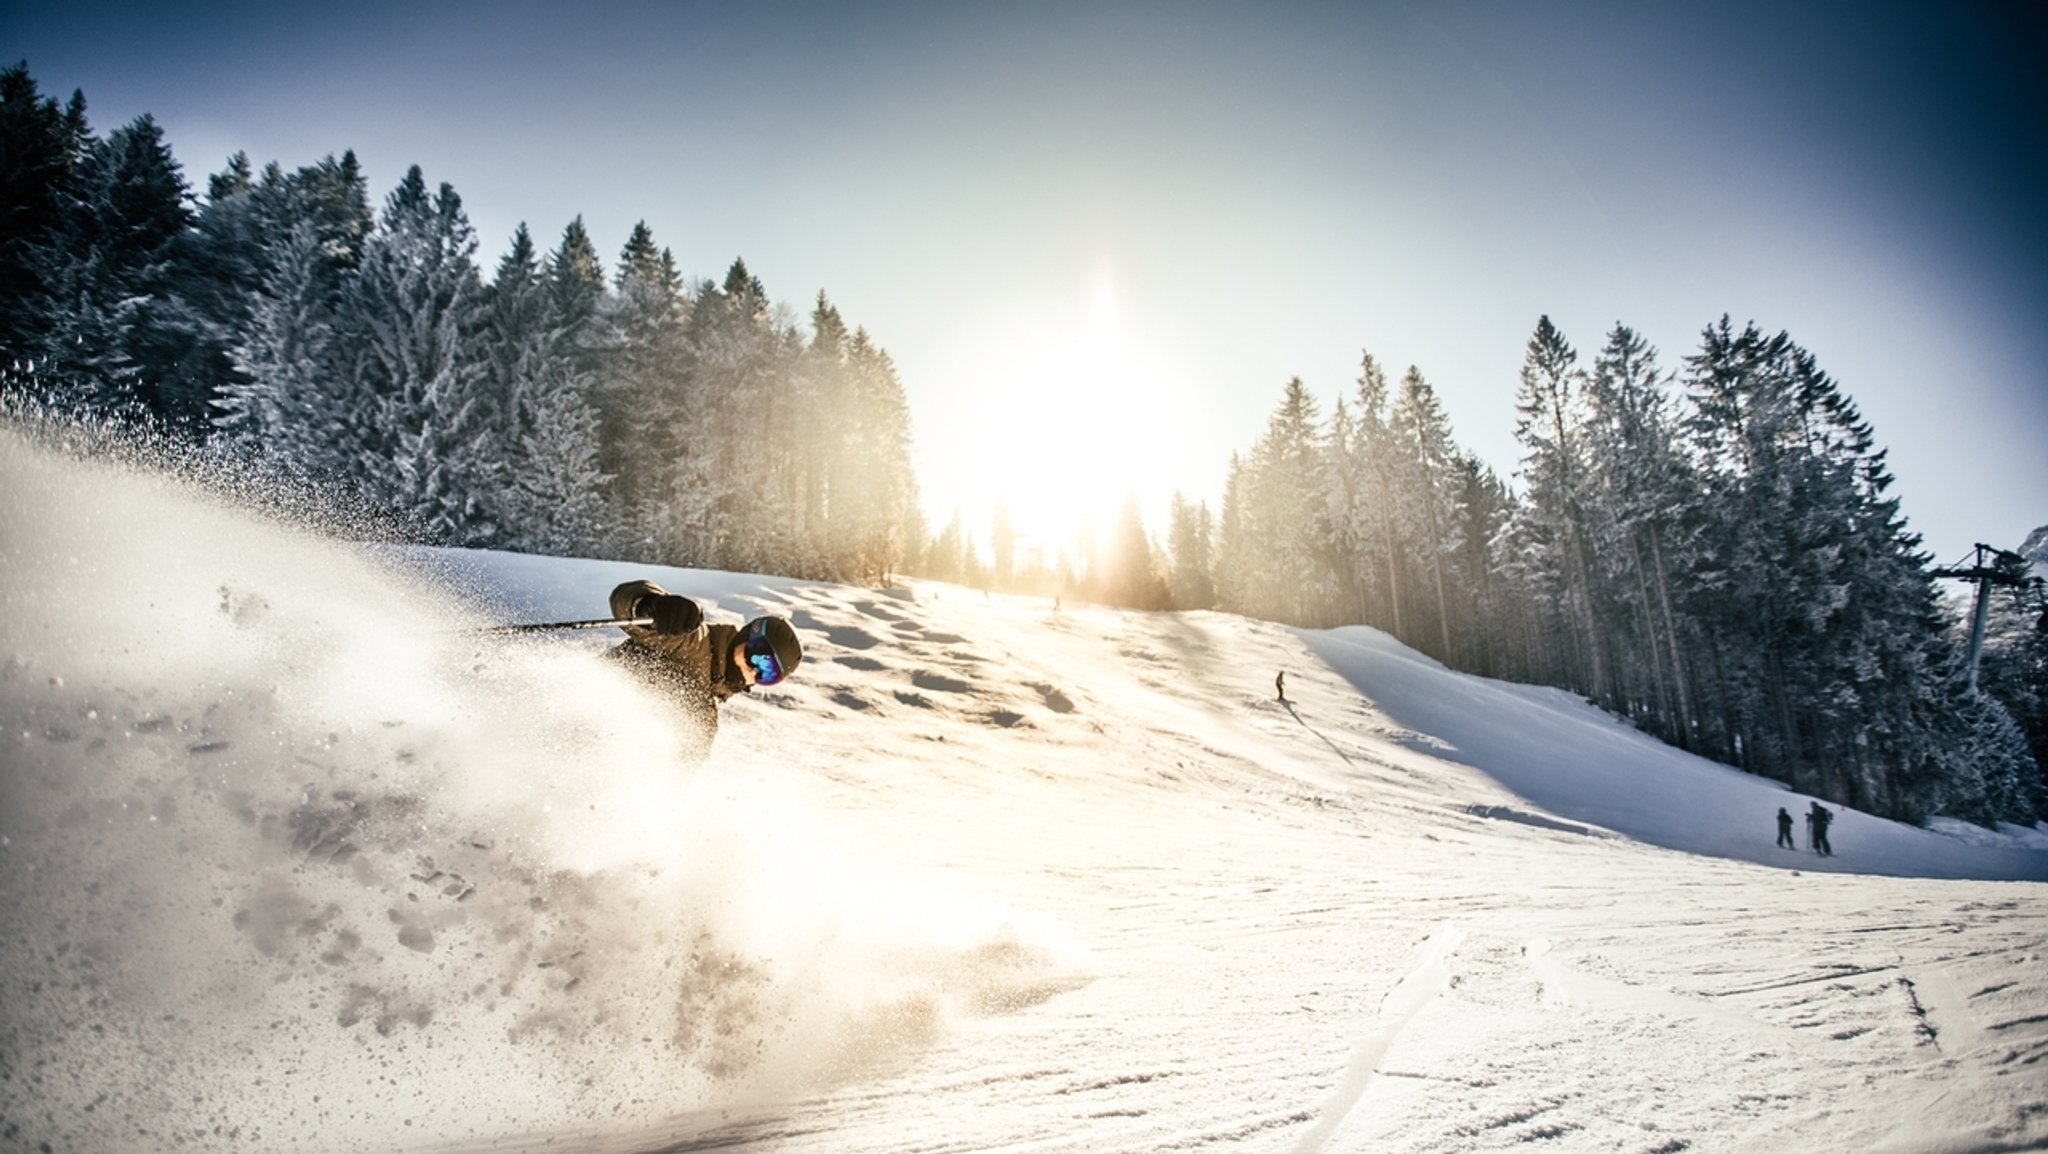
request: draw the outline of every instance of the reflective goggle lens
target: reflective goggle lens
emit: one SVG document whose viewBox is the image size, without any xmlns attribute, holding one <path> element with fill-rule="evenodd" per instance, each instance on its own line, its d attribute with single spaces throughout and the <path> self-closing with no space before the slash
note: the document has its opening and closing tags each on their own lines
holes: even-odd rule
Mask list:
<svg viewBox="0 0 2048 1154">
<path fill-rule="evenodd" d="M 754 671 L 757 685 L 774 685 L 782 679 L 784 672 L 762 627 L 756 626 L 750 633 L 743 650 L 744 658 Z"/>
</svg>

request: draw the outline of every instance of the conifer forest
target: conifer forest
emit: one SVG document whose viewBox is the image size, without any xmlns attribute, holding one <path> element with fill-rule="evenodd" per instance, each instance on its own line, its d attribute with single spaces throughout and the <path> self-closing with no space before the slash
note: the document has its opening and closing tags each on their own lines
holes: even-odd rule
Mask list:
<svg viewBox="0 0 2048 1154">
<path fill-rule="evenodd" d="M 1866 811 L 1913 821 L 1939 812 L 1984 823 L 2040 819 L 2048 744 L 2048 646 L 2036 590 L 1997 598 L 1979 680 L 1973 686 L 1963 622 L 1900 513 L 1882 447 L 1846 391 L 1789 334 L 1723 316 L 1704 325 L 1697 346 L 1669 360 L 1623 323 L 1582 349 L 1543 317 L 1528 337 L 1515 400 L 1522 457 L 1506 477 L 1459 446 L 1425 373 L 1361 356 L 1356 379 L 1326 405 L 1299 378 L 1284 383 L 1267 423 L 1230 462 L 1219 507 L 1177 495 L 1157 536 L 1130 499 L 1108 534 L 1056 560 L 1022 558 L 1000 507 L 991 526 L 926 528 L 911 462 L 912 415 L 890 354 L 819 292 L 802 321 L 737 259 L 720 279 L 689 279 L 644 224 L 607 260 L 577 219 L 539 241 L 523 225 L 487 272 L 458 194 L 414 167 L 377 204 L 352 153 L 289 171 L 236 154 L 196 192 L 149 115 L 101 135 L 89 123 L 83 96 L 45 97 L 23 63 L 0 77 L 0 400 L 10 414 L 129 424 L 371 511 L 393 531 L 420 542 L 882 584 L 897 572 L 1149 610 L 1225 610 L 1312 628 L 1368 624 L 1457 669 L 1571 690 L 1677 746 Z"/>
</svg>

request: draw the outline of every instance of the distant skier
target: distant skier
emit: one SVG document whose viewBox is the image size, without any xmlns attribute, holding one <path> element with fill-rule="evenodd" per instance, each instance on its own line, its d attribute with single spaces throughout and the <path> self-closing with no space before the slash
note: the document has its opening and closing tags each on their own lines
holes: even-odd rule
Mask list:
<svg viewBox="0 0 2048 1154">
<path fill-rule="evenodd" d="M 1786 808 L 1781 806 L 1777 812 L 1777 825 L 1778 831 L 1777 844 L 1796 851 L 1796 845 L 1793 835 L 1793 819 Z"/>
<path fill-rule="evenodd" d="M 1834 816 L 1831 811 L 1821 806 L 1817 801 L 1812 803 L 1809 818 L 1813 847 L 1821 856 L 1833 856 L 1828 834 L 1828 828 Z"/>
<path fill-rule="evenodd" d="M 801 647 L 794 628 L 781 617 L 762 616 L 742 626 L 706 623 L 702 610 L 693 599 L 669 593 L 653 582 L 642 580 L 620 584 L 609 596 L 614 618 L 651 618 L 653 626 L 623 626 L 628 639 L 607 653 L 679 704 L 699 740 L 692 752 L 700 758 L 707 754 L 718 727 L 718 706 L 735 695 L 748 692 L 756 685 L 776 685 L 801 663 Z"/>
<path fill-rule="evenodd" d="M 1278 701 L 1283 704 L 1287 704 L 1284 686 L 1285 675 L 1284 670 L 1277 672 L 1275 682 Z"/>
</svg>

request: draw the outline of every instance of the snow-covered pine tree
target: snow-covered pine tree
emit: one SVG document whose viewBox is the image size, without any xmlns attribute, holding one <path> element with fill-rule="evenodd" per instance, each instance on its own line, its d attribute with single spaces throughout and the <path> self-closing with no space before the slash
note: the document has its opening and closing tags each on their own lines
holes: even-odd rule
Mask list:
<svg viewBox="0 0 2048 1154">
<path fill-rule="evenodd" d="M 591 321 L 602 308 L 606 291 L 605 277 L 599 255 L 579 215 L 565 227 L 561 241 L 547 260 L 546 278 L 554 315 L 558 324 L 574 329 Z"/>
<path fill-rule="evenodd" d="M 2039 817 L 2048 817 L 2048 782 L 2043 781 L 2043 770 L 2048 768 L 2048 604 L 2042 587 L 2019 584 L 1996 592 L 1990 606 L 1978 677 L 1979 689 L 2003 705 L 2025 736 L 2035 767 L 2031 786 Z M 2048 526 L 2036 529 L 2017 550 L 2014 576 L 2023 582 L 2048 575 Z M 1967 650 L 1967 622 L 1959 617 L 1952 629 L 1952 642 L 1960 652 Z M 2024 813 L 2007 820 L 2026 821 Z"/>
<path fill-rule="evenodd" d="M 547 292 L 536 250 L 524 221 L 516 227 L 511 246 L 500 259 L 489 283 L 481 287 L 475 336 L 476 354 L 484 366 L 483 390 L 489 395 L 491 408 L 501 421 L 499 432 L 509 467 L 518 454 L 516 447 L 530 429 L 530 413 L 520 411 L 519 394 L 541 374 L 551 352 Z M 508 547 L 519 548 L 521 533 L 518 525 L 507 523 L 500 541 Z"/>
<path fill-rule="evenodd" d="M 1698 485 L 1677 443 L 1676 419 L 1654 349 L 1627 325 L 1616 325 L 1596 360 L 1585 389 L 1589 527 L 1595 542 L 1597 599 L 1607 608 L 1600 618 L 1610 633 L 1605 649 L 1612 655 L 1627 712 L 1682 748 L 1692 746 L 1692 700 L 1673 591 L 1674 562 L 1686 554 L 1699 516 L 1692 510 Z"/>
<path fill-rule="evenodd" d="M 1413 587 L 1410 546 L 1403 535 L 1398 511 L 1401 506 L 1401 452 L 1390 423 L 1389 410 L 1392 399 L 1384 371 L 1372 353 L 1363 351 L 1355 395 L 1357 479 L 1347 535 L 1352 544 L 1356 578 L 1368 602 L 1362 620 L 1405 640 L 1404 603 Z"/>
<path fill-rule="evenodd" d="M 1589 584 L 1593 567 L 1585 507 L 1588 466 L 1582 442 L 1584 372 L 1577 365 L 1577 353 L 1547 315 L 1541 317 L 1527 347 L 1516 400 L 1518 438 L 1525 450 L 1521 472 L 1526 487 L 1524 539 L 1531 549 L 1520 558 L 1537 593 L 1551 605 L 1565 665 L 1558 673 L 1565 685 L 1604 700 L 1608 687 Z"/>
<path fill-rule="evenodd" d="M 1326 491 L 1324 495 L 1331 534 L 1330 545 L 1338 620 L 1365 621 L 1367 615 L 1364 545 L 1358 532 L 1365 465 L 1358 427 L 1341 393 L 1334 404 L 1324 437 Z"/>
<path fill-rule="evenodd" d="M 175 319 L 192 341 L 187 360 L 194 375 L 205 380 L 216 407 L 230 395 L 245 395 L 252 381 L 239 364 L 275 335 L 253 331 L 255 303 L 279 286 L 265 287 L 280 254 L 295 244 L 294 231 L 310 229 L 313 255 L 325 268 L 320 277 L 329 291 L 338 291 L 359 264 L 362 243 L 374 223 L 363 176 L 353 153 L 331 156 L 288 174 L 272 162 L 257 176 L 242 153 L 209 180 L 208 195 L 185 242 L 184 273 L 175 289 Z"/>
<path fill-rule="evenodd" d="M 60 224 L 45 257 L 41 280 L 45 293 L 34 305 L 39 311 L 40 343 L 32 360 L 34 389 L 58 408 L 78 412 L 119 412 L 131 417 L 144 413 L 141 384 L 121 346 L 120 279 L 100 242 L 100 215 L 97 204 L 105 155 L 102 142 L 92 135 L 85 122 L 83 100 L 76 94 L 67 111 L 66 128 L 76 140 L 76 195 L 62 205 Z"/>
<path fill-rule="evenodd" d="M 910 457 L 911 433 L 908 403 L 892 357 L 861 328 L 857 328 L 847 350 L 847 365 L 852 391 L 850 442 L 855 451 L 854 470 L 848 473 L 853 497 L 848 514 L 852 524 L 853 572 L 861 581 L 878 581 L 903 564 L 909 546 L 923 537 L 918 489 Z"/>
<path fill-rule="evenodd" d="M 852 458 L 850 420 L 853 388 L 846 362 L 848 331 L 842 317 L 821 289 L 810 314 L 811 336 L 796 359 L 792 438 L 803 447 L 791 477 L 796 519 L 793 529 L 805 550 L 804 574 L 838 580 L 850 580 L 851 526 L 835 521 L 834 504 L 851 494 L 845 479 L 860 463 Z"/>
<path fill-rule="evenodd" d="M 501 423 L 497 439 L 504 448 L 505 483 L 493 498 L 493 518 L 501 527 L 501 543 L 506 547 L 556 555 L 600 554 L 607 536 L 607 494 L 609 479 L 601 470 L 598 414 L 588 401 L 590 376 L 581 370 L 569 328 L 558 322 L 552 295 L 526 227 L 522 223 L 485 293 L 479 342 L 488 370 L 487 384 Z"/>
<path fill-rule="evenodd" d="M 689 327 L 688 437 L 671 498 L 681 536 L 702 564 L 749 570 L 784 571 L 800 563 L 804 551 L 796 535 L 800 446 L 795 442 L 797 361 L 804 345 L 799 334 L 775 315 L 760 281 L 749 274 L 743 261 L 735 259 L 722 286 L 702 285 L 693 303 Z"/>
<path fill-rule="evenodd" d="M 1558 611 L 1557 584 L 1546 541 L 1536 530 L 1537 518 L 1531 514 L 1526 499 L 1518 496 L 1510 501 L 1508 521 L 1495 533 L 1493 553 L 1496 563 L 1494 586 L 1496 603 L 1503 614 L 1495 628 L 1501 658 L 1514 678 L 1537 683 L 1564 686 L 1569 684 L 1561 619 Z"/>
<path fill-rule="evenodd" d="M 1242 454 L 1233 452 L 1227 465 L 1218 520 L 1211 572 L 1216 606 L 1235 611 L 1246 603 L 1245 590 L 1254 586 L 1254 576 L 1250 570 L 1255 554 L 1255 547 L 1246 526 L 1244 512 L 1247 468 Z"/>
<path fill-rule="evenodd" d="M 1399 454 L 1401 498 L 1397 514 L 1403 522 L 1403 537 L 1417 544 L 1427 589 L 1427 616 L 1434 619 L 1435 630 L 1423 629 L 1421 647 L 1448 662 L 1454 658 L 1450 598 L 1446 591 L 1445 569 L 1457 545 L 1452 533 L 1457 521 L 1456 500 L 1460 492 L 1456 451 L 1445 414 L 1419 369 L 1411 365 L 1406 373 L 1390 419 L 1391 438 Z"/>
<path fill-rule="evenodd" d="M 0 128 L 9 147 L 21 147 L 20 173 L 8 176 L 9 193 L 24 198 L 8 204 L 10 242 L 1 253 L 0 280 L 11 295 L 0 306 L 11 331 L 1 338 L 14 355 L 10 379 L 19 387 L 64 408 L 143 414 L 195 436 L 205 421 L 205 397 L 185 371 L 186 342 L 178 329 L 166 323 L 172 288 L 179 279 L 181 241 L 191 222 L 187 185 L 157 123 L 146 114 L 101 140 L 89 129 L 83 95 L 76 93 L 62 114 L 38 95 L 23 66 L 0 83 Z M 11 153 L 0 167 L 17 167 Z"/>
<path fill-rule="evenodd" d="M 498 528 L 489 518 L 486 495 L 496 491 L 503 452 L 494 435 L 498 422 L 485 387 L 486 367 L 474 350 L 482 286 L 473 260 L 477 243 L 457 195 L 446 182 L 430 195 L 419 167 L 414 165 L 387 199 L 380 227 L 368 238 L 346 302 L 344 328 L 353 356 L 349 384 L 356 482 L 370 499 L 411 523 L 431 540 L 449 544 L 494 544 Z"/>
<path fill-rule="evenodd" d="M 604 407 L 607 377 L 619 342 L 608 318 L 610 307 L 604 269 L 580 215 L 566 225 L 559 243 L 544 261 L 541 275 L 546 295 L 548 327 L 554 335 L 551 353 L 561 364 L 561 374 L 597 417 L 599 452 L 595 470 L 606 479 L 601 522 L 589 546 L 598 556 L 647 559 L 654 554 L 649 533 L 633 519 L 610 467 L 617 457 L 612 450 L 614 422 L 609 422 Z"/>
<path fill-rule="evenodd" d="M 110 134 L 101 148 L 94 212 L 98 246 L 109 281 L 101 290 L 112 303 L 119 363 L 134 383 L 139 403 L 165 425 L 190 438 L 204 434 L 212 383 L 204 377 L 198 359 L 197 333 L 182 321 L 175 292 L 185 276 L 186 240 L 193 221 L 188 186 L 159 125 L 147 114 Z"/>
<path fill-rule="evenodd" d="M 49 337 L 56 278 L 66 260 L 62 232 L 71 205 L 81 198 L 77 135 L 68 129 L 65 113 L 54 98 L 43 97 L 24 62 L 0 71 L 0 203 L 0 323 L 0 367 L 11 390 L 42 392 L 37 380 L 50 356 Z"/>
<path fill-rule="evenodd" d="M 1703 533 L 1699 565 L 1706 587 L 1690 600 L 1702 610 L 1704 631 L 1726 643 L 1714 651 L 1721 697 L 1741 741 L 1744 765 L 1868 811 L 1918 818 L 1932 794 L 1919 767 L 1941 764 L 1932 749 L 1949 743 L 1947 719 L 1956 716 L 1952 647 L 1941 637 L 1942 619 L 1919 539 L 1906 530 L 1871 430 L 1845 395 L 1785 333 L 1767 337 L 1752 323 L 1738 334 L 1725 317 L 1704 333 L 1700 352 L 1688 360 L 1687 384 L 1694 411 L 1690 429 L 1714 519 Z"/>
<path fill-rule="evenodd" d="M 1225 518 L 1233 527 L 1223 546 L 1234 610 L 1297 624 L 1321 624 L 1338 600 L 1324 455 L 1317 404 L 1299 378 L 1291 378 L 1265 432 L 1238 473 L 1236 485 L 1228 491 Z"/>
<path fill-rule="evenodd" d="M 696 449 L 697 419 L 685 377 L 684 319 L 687 312 L 681 277 L 669 251 L 658 246 L 645 221 L 636 223 L 615 266 L 612 293 L 604 300 L 603 321 L 607 352 L 593 394 L 604 432 L 603 468 L 612 475 L 625 521 L 645 538 L 641 555 L 668 560 L 695 559 L 673 522 L 677 464 Z"/>
<path fill-rule="evenodd" d="M 43 97 L 24 62 L 0 71 L 0 210 L 6 214 L 0 221 L 0 389 L 51 400 L 61 391 L 53 326 L 61 314 L 74 258 L 66 233 L 84 196 L 85 148 L 90 135 L 83 130 L 83 94 L 73 94 L 70 114 L 53 98 Z"/>
<path fill-rule="evenodd" d="M 1931 781 L 1936 790 L 1931 796 L 1916 798 L 1917 808 L 1958 817 L 1989 827 L 2001 821 L 2030 825 L 2040 820 L 2042 785 L 2040 769 L 2027 746 L 2026 736 L 2005 706 L 1994 696 L 1953 686 L 1955 706 L 1944 741 L 1933 747 L 1940 772 Z"/>
<path fill-rule="evenodd" d="M 338 451 L 346 442 L 351 419 L 332 383 L 347 369 L 334 339 L 335 311 L 342 279 L 310 220 L 301 222 L 279 239 L 265 257 L 266 273 L 243 307 L 248 313 L 240 325 L 241 342 L 229 351 L 234 372 L 217 395 L 214 422 L 218 441 L 235 453 L 264 462 L 276 472 L 314 477 L 349 476 L 353 461 Z"/>
<path fill-rule="evenodd" d="M 245 152 L 229 156 L 226 168 L 208 178 L 207 195 L 195 213 L 193 230 L 186 236 L 184 270 L 176 291 L 179 320 L 192 340 L 191 370 L 207 381 L 213 424 L 218 425 L 220 408 L 233 388 L 250 384 L 236 366 L 236 348 L 249 343 L 252 306 L 263 289 L 264 271 L 258 257 L 267 239 L 282 241 L 289 227 L 273 238 L 264 237 L 254 207 L 255 174 Z"/>
<path fill-rule="evenodd" d="M 1460 645 L 1447 660 L 1459 667 L 1491 676 L 1503 676 L 1509 671 L 1506 655 L 1514 650 L 1505 639 L 1519 611 L 1507 582 L 1498 579 L 1505 568 L 1501 538 L 1516 512 L 1516 503 L 1506 484 L 1474 455 L 1461 451 L 1453 462 L 1452 474 L 1457 493 L 1451 502 L 1450 552 L 1444 558 L 1455 599 L 1453 610 L 1463 622 Z"/>
</svg>

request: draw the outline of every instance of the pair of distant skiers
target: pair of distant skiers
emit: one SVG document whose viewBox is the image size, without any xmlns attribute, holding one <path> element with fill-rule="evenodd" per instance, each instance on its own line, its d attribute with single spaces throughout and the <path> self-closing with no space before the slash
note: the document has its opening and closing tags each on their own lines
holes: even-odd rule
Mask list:
<svg viewBox="0 0 2048 1154">
<path fill-rule="evenodd" d="M 1828 829 L 1834 817 L 1833 813 L 1815 801 L 1805 816 L 1810 849 L 1823 856 L 1833 856 L 1828 836 Z M 1785 807 L 1780 807 L 1777 815 L 1778 833 L 1778 845 L 1792 850 L 1797 848 L 1792 836 L 1793 818 Z"/>
<path fill-rule="evenodd" d="M 700 606 L 692 598 L 671 594 L 650 580 L 635 580 L 616 586 L 609 598 L 614 620 L 651 622 L 623 625 L 628 639 L 606 653 L 674 702 L 685 716 L 693 756 L 705 757 L 717 730 L 720 704 L 759 685 L 777 685 L 799 665 L 803 654 L 794 628 L 782 617 L 761 616 L 740 626 L 707 622 Z"/>
</svg>

